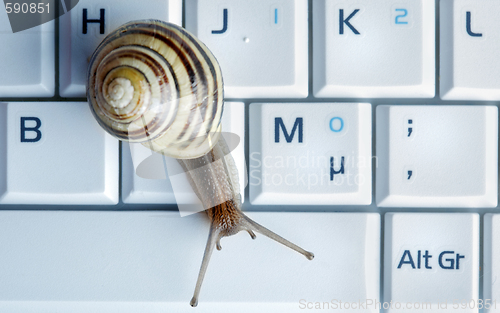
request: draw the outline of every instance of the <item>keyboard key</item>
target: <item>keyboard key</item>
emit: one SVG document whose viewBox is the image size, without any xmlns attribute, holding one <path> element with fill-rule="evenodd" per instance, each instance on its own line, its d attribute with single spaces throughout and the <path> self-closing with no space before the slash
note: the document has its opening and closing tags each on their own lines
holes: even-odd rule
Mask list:
<svg viewBox="0 0 500 313">
<path fill-rule="evenodd" d="M 152 154 L 151 150 L 138 143 L 130 143 L 122 142 L 122 192 L 123 202 L 128 203 L 181 203 L 185 204 L 200 203 L 190 186 L 185 175 L 174 175 L 176 185 L 174 190 L 165 167 L 169 168 L 176 165 L 177 161 L 165 163 L 170 159 L 157 153 Z M 244 157 L 245 121 L 245 111 L 244 104 L 240 102 L 224 102 L 224 113 L 222 116 L 222 132 L 229 132 L 238 136 L 240 141 L 239 145 L 231 153 L 238 167 L 240 191 L 241 195 L 244 195 L 245 181 L 245 174 L 246 170 Z M 233 146 L 229 141 L 234 137 L 223 134 L 228 142 L 228 146 Z M 182 172 L 181 166 L 177 166 L 177 172 Z"/>
<path fill-rule="evenodd" d="M 498 111 L 496 106 L 394 106 L 382 105 L 377 107 L 376 116 L 376 136 L 377 148 L 376 189 L 377 205 L 387 207 L 497 207 Z"/>
<path fill-rule="evenodd" d="M 500 8 L 497 1 L 481 1 L 456 0 L 452 1 L 440 1 L 440 90 L 441 98 L 447 100 L 500 100 L 500 82 L 497 78 L 500 67 L 500 61 L 496 56 L 498 49 L 500 22 L 498 18 L 500 14 Z"/>
<path fill-rule="evenodd" d="M 120 0 L 107 1 L 91 0 L 81 0 L 74 9 L 60 18 L 60 47 L 59 53 L 60 75 L 60 92 L 62 97 L 86 97 L 86 78 L 89 59 L 98 45 L 105 37 L 109 33 L 123 24 L 132 20 L 147 19 L 157 19 L 181 25 L 182 19 L 182 0 L 158 0 L 148 1 L 146 6 L 142 1 Z"/>
<path fill-rule="evenodd" d="M 498 280 L 500 276 L 500 214 L 485 214 L 484 219 L 484 255 L 483 259 L 484 271 L 483 270 L 484 276 L 483 281 L 484 285 L 483 290 L 484 308 L 485 308 L 484 312 L 489 313 L 500 312 L 500 285 Z"/>
<path fill-rule="evenodd" d="M 389 213 L 385 215 L 384 296 L 384 303 L 393 303 L 385 312 L 478 312 L 476 304 L 479 296 L 479 214 L 457 213 Z M 470 301 L 476 301 L 469 309 L 455 306 L 465 299 L 468 305 Z"/>
<path fill-rule="evenodd" d="M 52 21 L 33 28 L 16 33 L 12 33 L 11 27 L 7 13 L 5 9 L 1 7 L 0 12 L 0 42 L 2 46 L 0 50 L 0 93 L 0 97 L 53 97 L 55 92 L 54 41 L 54 22 Z"/>
<path fill-rule="evenodd" d="M 116 204 L 118 200 L 118 142 L 101 129 L 91 114 L 87 103 L 66 102 L 50 103 L 0 103 L 0 110 L 0 189 L 0 204 Z"/>
<path fill-rule="evenodd" d="M 278 104 L 264 103 L 252 103 L 250 107 L 250 135 L 249 170 L 250 200 L 252 204 L 371 204 L 371 105 L 367 103 L 282 103 Z"/>
<path fill-rule="evenodd" d="M 241 0 L 224 1 L 218 0 L 187 0 L 186 5 L 186 28 L 203 41 L 214 54 L 219 61 L 224 77 L 225 96 L 229 98 L 278 98 L 302 98 L 308 96 L 308 9 L 306 0 L 281 0 L 270 2 L 266 0 L 253 1 Z"/>
<path fill-rule="evenodd" d="M 389 0 L 377 1 L 366 0 L 353 2 L 348 0 L 338 1 L 316 0 L 313 3 L 313 92 L 316 97 L 369 97 L 432 98 L 435 93 L 435 15 L 434 1 L 418 0 L 410 0 L 394 2 Z"/>
<path fill-rule="evenodd" d="M 9 211 L 0 211 L 0 312 L 7 312 L 180 312 L 194 312 L 189 302 L 192 297 L 209 230 L 209 224 L 205 214 L 196 214 L 181 218 L 177 212 L 156 212 Z M 254 242 L 246 232 L 221 240 L 222 251 L 214 251 L 202 288 L 197 310 L 205 312 L 302 312 L 313 301 L 330 302 L 333 297 L 344 302 L 357 303 L 366 299 L 379 301 L 380 271 L 380 215 L 373 213 L 261 213 L 248 213 L 249 217 L 315 253 L 315 259 L 310 261 L 294 251 L 258 234 Z"/>
</svg>

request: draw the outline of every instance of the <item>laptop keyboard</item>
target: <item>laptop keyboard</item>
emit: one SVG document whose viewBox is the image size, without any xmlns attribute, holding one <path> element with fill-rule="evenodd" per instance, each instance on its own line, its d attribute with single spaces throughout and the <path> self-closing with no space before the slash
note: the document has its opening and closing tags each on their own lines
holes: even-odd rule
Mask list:
<svg viewBox="0 0 500 313">
<path fill-rule="evenodd" d="M 333 1 L 321 0 L 254 1 L 186 0 L 110 1 L 61 1 L 69 11 L 56 20 L 13 34 L 6 10 L 0 8 L 0 156 L 0 312 L 300 312 L 309 311 L 362 312 L 500 312 L 500 218 L 498 200 L 498 102 L 500 95 L 497 60 L 500 5 L 492 0 Z M 242 232 L 221 241 L 222 250 L 213 252 L 196 309 L 190 305 L 210 226 L 204 213 L 180 217 L 178 206 L 198 201 L 192 193 L 182 193 L 189 182 L 169 169 L 172 160 L 153 154 L 142 145 L 120 142 L 104 132 L 93 118 L 85 98 L 87 65 L 92 52 L 107 34 L 127 21 L 148 18 L 158 19 L 182 25 L 207 44 L 220 63 L 224 80 L 225 107 L 222 122 L 223 132 L 238 135 L 240 142 L 231 153 L 238 168 L 244 212 L 252 219 L 316 255 L 312 261 L 258 234 L 255 242 Z"/>
</svg>

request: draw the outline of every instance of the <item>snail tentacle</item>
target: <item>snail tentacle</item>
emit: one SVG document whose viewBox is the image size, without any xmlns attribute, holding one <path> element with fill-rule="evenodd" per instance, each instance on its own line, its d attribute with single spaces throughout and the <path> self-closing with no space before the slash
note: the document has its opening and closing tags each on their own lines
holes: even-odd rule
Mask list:
<svg viewBox="0 0 500 313">
<path fill-rule="evenodd" d="M 247 229 L 247 231 L 251 237 L 251 239 L 255 240 L 256 239 L 256 235 L 255 234 L 251 229 Z"/>
<path fill-rule="evenodd" d="M 220 232 L 213 223 L 210 229 L 209 235 L 207 240 L 207 244 L 204 252 L 203 259 L 200 269 L 195 289 L 194 294 L 190 302 L 191 307 L 196 307 L 198 303 L 198 299 L 202 284 L 214 247 L 220 240 Z"/>
<path fill-rule="evenodd" d="M 257 223 L 248 217 L 244 214 L 242 214 L 244 221 L 242 221 L 242 227 L 247 228 L 247 231 L 251 232 L 253 230 L 262 234 L 298 252 L 306 257 L 307 259 L 311 260 L 315 257 L 313 253 L 305 250 L 273 232 L 272 231 Z M 252 238 L 253 239 L 255 238 L 255 234 Z"/>
</svg>

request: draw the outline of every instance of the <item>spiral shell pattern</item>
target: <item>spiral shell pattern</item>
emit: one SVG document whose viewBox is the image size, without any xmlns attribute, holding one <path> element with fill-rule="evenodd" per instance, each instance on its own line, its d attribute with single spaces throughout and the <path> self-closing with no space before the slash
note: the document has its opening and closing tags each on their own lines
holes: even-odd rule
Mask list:
<svg viewBox="0 0 500 313">
<path fill-rule="evenodd" d="M 142 143 L 153 150 L 175 158 L 186 159 L 199 157 L 210 151 L 220 136 L 220 120 L 223 109 L 223 85 L 221 72 L 217 60 L 202 42 L 182 28 L 176 25 L 156 20 L 144 20 L 126 23 L 108 35 L 100 44 L 91 58 L 88 73 L 87 95 L 92 112 L 101 126 L 118 139 Z"/>
</svg>

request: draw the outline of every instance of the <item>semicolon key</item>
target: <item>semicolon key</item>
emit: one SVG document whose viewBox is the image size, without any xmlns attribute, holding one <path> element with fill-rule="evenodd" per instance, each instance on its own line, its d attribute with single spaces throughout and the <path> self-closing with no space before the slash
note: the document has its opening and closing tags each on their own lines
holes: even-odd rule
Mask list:
<svg viewBox="0 0 500 313">
<path fill-rule="evenodd" d="M 392 105 L 378 105 L 376 111 L 376 144 L 378 165 L 376 169 L 376 200 L 379 207 L 496 207 L 497 203 L 498 118 L 497 107 L 493 106 L 437 106 L 415 105 L 402 106 Z M 467 159 L 467 166 L 463 161 Z"/>
</svg>

